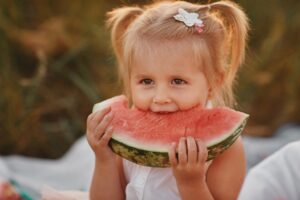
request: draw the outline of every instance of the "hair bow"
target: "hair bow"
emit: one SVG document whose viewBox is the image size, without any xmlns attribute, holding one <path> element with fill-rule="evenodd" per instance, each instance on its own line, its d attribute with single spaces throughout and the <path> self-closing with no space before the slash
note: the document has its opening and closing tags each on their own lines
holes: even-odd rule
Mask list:
<svg viewBox="0 0 300 200">
<path fill-rule="evenodd" d="M 204 30 L 202 29 L 204 26 L 203 21 L 200 19 L 198 19 L 199 15 L 199 14 L 191 12 L 191 13 L 188 12 L 182 8 L 179 8 L 178 11 L 178 15 L 177 13 L 174 17 L 177 21 L 181 21 L 182 22 L 188 27 L 190 27 L 195 26 L 196 30 L 200 33 Z"/>
</svg>

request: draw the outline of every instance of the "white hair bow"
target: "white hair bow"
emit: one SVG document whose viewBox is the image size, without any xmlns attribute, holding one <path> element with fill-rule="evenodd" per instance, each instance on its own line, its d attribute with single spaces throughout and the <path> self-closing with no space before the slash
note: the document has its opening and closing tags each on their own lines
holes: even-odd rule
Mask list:
<svg viewBox="0 0 300 200">
<path fill-rule="evenodd" d="M 202 27 L 204 27 L 203 21 L 200 19 L 198 19 L 199 15 L 198 13 L 194 13 L 192 12 L 190 13 L 183 9 L 184 8 L 179 8 L 178 10 L 178 14 L 177 14 L 173 17 L 178 21 L 179 21 L 183 22 L 186 26 L 190 27 L 195 26 L 196 29 L 199 33 L 203 31 Z"/>
</svg>

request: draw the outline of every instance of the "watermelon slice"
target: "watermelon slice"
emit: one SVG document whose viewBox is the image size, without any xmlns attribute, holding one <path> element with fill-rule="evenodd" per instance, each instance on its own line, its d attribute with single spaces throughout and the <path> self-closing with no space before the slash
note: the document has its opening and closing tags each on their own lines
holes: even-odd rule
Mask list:
<svg viewBox="0 0 300 200">
<path fill-rule="evenodd" d="M 123 96 L 117 96 L 94 105 L 93 112 L 110 105 L 113 113 L 114 117 L 111 123 L 114 128 L 114 132 L 109 144 L 114 152 L 124 158 L 141 165 L 155 167 L 170 167 L 168 155 L 168 150 L 173 142 L 178 142 L 181 137 L 186 136 L 191 136 L 195 138 L 201 138 L 205 143 L 208 149 L 208 160 L 212 159 L 232 145 L 241 133 L 245 125 L 249 115 L 241 112 L 235 111 L 226 107 L 209 109 L 204 109 L 199 106 L 186 111 L 181 111 L 165 114 L 139 110 L 135 108 L 129 109 L 127 106 L 127 97 Z"/>
</svg>

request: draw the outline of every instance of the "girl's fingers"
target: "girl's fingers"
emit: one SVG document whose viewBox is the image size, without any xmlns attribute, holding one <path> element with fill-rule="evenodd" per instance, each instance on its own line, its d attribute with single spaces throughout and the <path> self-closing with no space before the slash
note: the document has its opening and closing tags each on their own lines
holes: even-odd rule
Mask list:
<svg viewBox="0 0 300 200">
<path fill-rule="evenodd" d="M 178 160 L 180 164 L 186 164 L 187 162 L 187 155 L 186 140 L 184 137 L 182 137 L 179 142 L 178 149 Z"/>
<path fill-rule="evenodd" d="M 199 151 L 198 154 L 198 162 L 203 163 L 205 163 L 207 159 L 208 155 L 208 153 L 206 145 L 202 140 L 198 139 L 197 139 L 196 143 L 197 141 L 198 151 Z"/>
<path fill-rule="evenodd" d="M 176 150 L 176 143 L 172 143 L 171 147 L 168 153 L 169 157 L 169 159 L 171 166 L 175 166 L 177 165 Z"/>
<path fill-rule="evenodd" d="M 88 118 L 87 125 L 88 123 L 88 127 L 90 130 L 94 130 L 99 123 L 103 120 L 104 116 L 110 112 L 111 111 L 111 107 L 110 106 L 103 109 L 91 114 Z"/>
<path fill-rule="evenodd" d="M 100 139 L 109 125 L 111 121 L 113 118 L 113 113 L 111 112 L 104 116 L 104 117 L 101 122 L 97 125 L 94 131 L 94 136 L 96 139 Z"/>
<path fill-rule="evenodd" d="M 107 128 L 107 129 L 103 135 L 100 141 L 99 140 L 99 145 L 104 146 L 108 145 L 108 143 L 112 136 L 113 132 L 113 127 L 111 127 Z"/>
<path fill-rule="evenodd" d="M 189 163 L 196 163 L 198 158 L 198 152 L 197 145 L 194 138 L 189 136 L 188 138 L 187 136 L 187 158 Z"/>
</svg>

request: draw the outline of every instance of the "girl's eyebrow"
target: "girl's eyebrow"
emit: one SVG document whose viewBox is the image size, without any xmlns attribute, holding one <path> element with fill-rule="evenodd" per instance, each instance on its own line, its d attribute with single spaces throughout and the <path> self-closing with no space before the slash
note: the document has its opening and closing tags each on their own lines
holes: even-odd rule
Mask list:
<svg viewBox="0 0 300 200">
<path fill-rule="evenodd" d="M 191 79 L 190 77 L 184 74 L 172 74 L 174 75 L 170 75 L 169 78 L 172 79 L 178 78 L 182 79 L 187 80 L 187 81 Z M 137 74 L 133 75 L 133 78 L 137 79 L 150 78 L 151 78 L 151 75 L 147 74 L 139 73 L 141 74 Z"/>
<path fill-rule="evenodd" d="M 178 79 L 183 79 L 187 81 L 189 81 L 191 79 L 188 75 L 182 74 L 174 74 L 176 75 L 171 75 L 170 78 L 173 79 L 180 78 Z"/>
<path fill-rule="evenodd" d="M 150 75 L 144 74 L 136 74 L 135 73 L 134 78 L 139 79 L 141 78 L 150 77 Z"/>
</svg>

